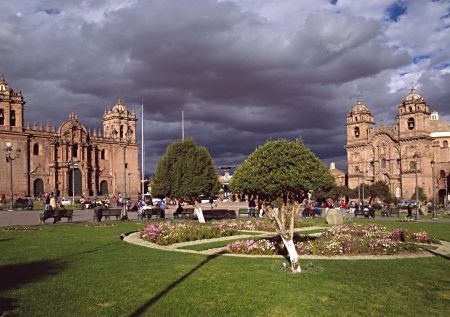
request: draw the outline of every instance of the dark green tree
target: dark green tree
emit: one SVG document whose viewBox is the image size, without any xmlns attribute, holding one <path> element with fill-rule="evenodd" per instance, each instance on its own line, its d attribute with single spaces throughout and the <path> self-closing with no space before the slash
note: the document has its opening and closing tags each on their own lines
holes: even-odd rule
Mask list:
<svg viewBox="0 0 450 317">
<path fill-rule="evenodd" d="M 207 149 L 203 146 L 197 146 L 193 140 L 187 140 L 183 141 L 176 141 L 168 146 L 165 153 L 158 163 L 155 174 L 152 190 L 152 194 L 156 196 L 173 197 L 177 197 L 192 201 L 196 201 L 201 195 L 212 196 L 216 194 L 219 188 L 219 184 L 216 173 L 214 163 Z"/>
<path fill-rule="evenodd" d="M 379 198 L 382 201 L 387 203 L 391 203 L 392 201 L 392 196 L 389 189 L 388 185 L 384 182 L 380 181 L 378 181 L 368 187 L 368 196 L 370 196 L 370 200 L 369 203 L 373 203 L 372 202 L 375 198 Z"/>
<path fill-rule="evenodd" d="M 294 224 L 295 215 L 299 212 L 301 202 L 307 197 L 309 192 L 332 187 L 334 183 L 334 179 L 325 165 L 307 148 L 303 144 L 302 140 L 291 141 L 283 139 L 270 141 L 255 150 L 242 164 L 236 171 L 231 181 L 231 185 L 234 192 L 255 195 L 264 202 L 263 206 L 268 216 L 276 223 L 278 231 L 289 253 L 292 271 L 297 273 L 301 271 L 295 246 L 293 242 Z M 281 202 L 281 208 L 273 208 L 277 199 Z"/>
<path fill-rule="evenodd" d="M 418 194 L 419 202 L 423 202 L 427 200 L 427 197 L 425 193 L 423 188 L 422 187 L 418 187 Z M 416 200 L 416 192 L 414 188 L 414 193 L 411 195 L 411 199 L 414 200 Z"/>
</svg>

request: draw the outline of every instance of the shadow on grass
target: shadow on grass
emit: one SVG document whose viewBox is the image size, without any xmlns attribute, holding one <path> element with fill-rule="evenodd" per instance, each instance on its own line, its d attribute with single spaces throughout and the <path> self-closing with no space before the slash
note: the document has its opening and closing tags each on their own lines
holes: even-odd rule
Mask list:
<svg viewBox="0 0 450 317">
<path fill-rule="evenodd" d="M 218 252 L 210 255 L 196 266 L 175 281 L 170 284 L 166 288 L 139 307 L 135 311 L 128 316 L 135 317 L 140 316 L 145 313 L 145 311 L 153 305 L 159 300 L 166 295 L 179 284 L 182 282 L 199 269 L 210 261 L 219 256 L 225 253 L 226 251 L 222 250 Z"/>
<path fill-rule="evenodd" d="M 20 263 L 8 265 L 0 266 L 0 292 L 4 292 L 10 289 L 15 289 L 20 287 L 21 285 L 41 280 L 49 276 L 57 274 L 64 269 L 64 263 L 56 261 L 35 261 L 37 262 Z M 0 297 L 0 315 L 3 316 L 3 312 L 17 308 L 16 299 Z"/>
<path fill-rule="evenodd" d="M 99 251 L 103 251 L 108 252 L 104 250 L 106 249 L 105 248 L 115 245 L 117 245 L 121 243 L 121 241 L 117 241 L 100 245 L 97 246 L 97 247 L 83 251 L 72 253 L 61 256 L 61 258 L 78 258 L 78 256 L 86 254 L 94 253 Z"/>
</svg>

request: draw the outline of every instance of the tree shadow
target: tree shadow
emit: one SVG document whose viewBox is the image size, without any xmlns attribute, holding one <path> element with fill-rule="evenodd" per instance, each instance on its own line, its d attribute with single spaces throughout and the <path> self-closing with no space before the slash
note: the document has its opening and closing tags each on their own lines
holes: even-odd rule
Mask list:
<svg viewBox="0 0 450 317">
<path fill-rule="evenodd" d="M 132 313 L 128 316 L 133 317 L 141 316 L 149 308 L 153 305 L 159 300 L 166 295 L 179 284 L 182 282 L 199 269 L 207 263 L 217 257 L 225 253 L 226 251 L 222 250 L 210 255 L 196 266 L 179 278 L 166 287 L 166 288 L 157 294 L 145 303 L 139 307 Z"/>
<path fill-rule="evenodd" d="M 64 269 L 65 265 L 63 262 L 45 260 L 32 262 L 11 264 L 9 265 L 0 266 L 0 294 L 10 289 L 15 289 L 25 284 L 41 280 L 49 276 L 57 274 Z M 16 304 L 17 300 L 13 298 L 0 297 L 0 316 L 3 316 L 4 311 L 12 310 L 18 307 Z"/>
</svg>

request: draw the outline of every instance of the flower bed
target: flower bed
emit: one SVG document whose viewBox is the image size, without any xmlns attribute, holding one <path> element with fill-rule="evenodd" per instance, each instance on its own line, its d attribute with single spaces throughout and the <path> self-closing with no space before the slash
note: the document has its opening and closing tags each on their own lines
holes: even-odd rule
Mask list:
<svg viewBox="0 0 450 317">
<path fill-rule="evenodd" d="M 229 253 L 239 254 L 260 255 L 277 255 L 277 250 L 276 246 L 273 242 L 266 239 L 262 239 L 258 240 L 248 239 L 250 240 L 238 241 L 234 242 L 226 246 Z"/>
<path fill-rule="evenodd" d="M 21 225 L 17 226 L 12 226 L 4 227 L 3 230 L 6 231 L 30 231 L 41 230 L 41 229 L 35 226 L 24 226 Z"/>
<path fill-rule="evenodd" d="M 179 221 L 175 222 L 156 222 L 146 225 L 141 233 L 141 238 L 145 239 L 160 245 L 167 245 L 175 243 L 190 241 L 223 237 L 233 235 L 237 233 L 237 230 L 232 228 L 225 228 L 217 224 L 207 225 L 194 222 L 182 222 Z"/>
<path fill-rule="evenodd" d="M 418 250 L 416 243 L 431 243 L 431 237 L 425 232 L 410 233 L 405 229 L 398 229 L 388 230 L 384 227 L 375 225 L 342 225 L 325 230 L 319 238 L 295 235 L 294 240 L 299 255 L 322 255 L 326 256 L 341 255 L 388 255 L 406 252 L 414 252 Z M 227 249 L 229 253 L 266 255 L 269 254 L 280 254 L 285 255 L 286 251 L 279 237 L 275 237 L 268 239 L 239 241 L 228 245 Z"/>
<path fill-rule="evenodd" d="M 229 221 L 216 221 L 212 222 L 212 225 L 216 226 L 224 230 L 236 230 L 259 231 L 266 231 L 273 232 L 277 229 L 275 227 L 272 223 L 262 220 L 257 219 L 253 220 L 241 220 L 235 221 L 237 220 Z"/>
</svg>

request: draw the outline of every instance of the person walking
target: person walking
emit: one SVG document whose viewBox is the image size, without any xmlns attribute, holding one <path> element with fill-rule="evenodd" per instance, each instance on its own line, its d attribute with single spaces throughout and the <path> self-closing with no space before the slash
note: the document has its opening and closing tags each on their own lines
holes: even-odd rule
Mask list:
<svg viewBox="0 0 450 317">
<path fill-rule="evenodd" d="M 54 219 L 53 223 L 55 223 L 60 220 L 59 217 L 59 215 L 57 209 L 56 199 L 53 192 L 52 192 L 50 196 L 50 199 L 49 203 L 52 211 L 53 209 L 54 213 Z"/>
<path fill-rule="evenodd" d="M 412 219 L 412 205 L 410 204 L 408 204 L 407 209 L 407 218 Z"/>
</svg>

